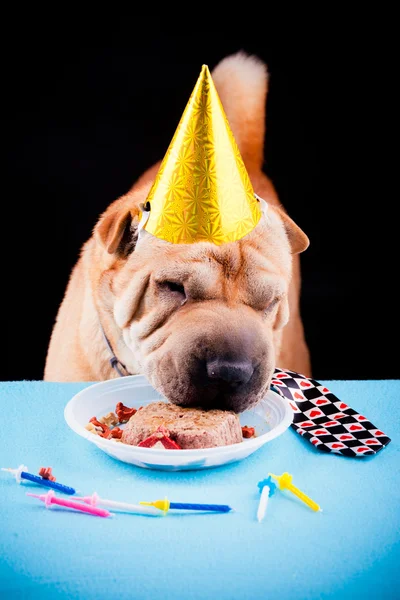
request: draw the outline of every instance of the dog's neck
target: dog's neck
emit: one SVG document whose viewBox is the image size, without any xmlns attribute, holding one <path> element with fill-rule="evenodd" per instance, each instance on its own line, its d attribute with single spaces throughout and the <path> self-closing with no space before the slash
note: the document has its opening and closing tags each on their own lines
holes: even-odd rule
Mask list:
<svg viewBox="0 0 400 600">
<path fill-rule="evenodd" d="M 110 342 L 107 337 L 104 330 L 102 325 L 100 321 L 100 326 L 102 333 L 104 341 L 108 349 L 110 356 L 109 361 L 111 368 L 115 370 L 119 377 L 123 377 L 132 374 L 128 370 L 126 366 L 118 359 L 114 352 Z"/>
<path fill-rule="evenodd" d="M 122 335 L 109 311 L 102 311 L 97 304 L 90 280 L 87 279 L 82 299 L 82 315 L 81 322 L 85 323 L 84 335 L 80 335 L 78 326 L 77 337 L 79 341 L 81 350 L 81 360 L 85 365 L 86 371 L 90 371 L 85 379 L 90 380 L 104 380 L 116 378 L 121 376 L 116 367 L 125 375 L 136 374 L 140 373 L 133 354 L 123 340 Z"/>
<path fill-rule="evenodd" d="M 109 316 L 101 315 L 96 310 L 97 322 L 97 331 L 96 340 L 101 346 L 101 350 L 98 354 L 99 364 L 95 366 L 95 370 L 100 370 L 103 378 L 112 378 L 121 377 L 129 375 L 140 374 L 141 370 L 133 352 L 126 344 L 120 331 L 113 320 Z"/>
</svg>

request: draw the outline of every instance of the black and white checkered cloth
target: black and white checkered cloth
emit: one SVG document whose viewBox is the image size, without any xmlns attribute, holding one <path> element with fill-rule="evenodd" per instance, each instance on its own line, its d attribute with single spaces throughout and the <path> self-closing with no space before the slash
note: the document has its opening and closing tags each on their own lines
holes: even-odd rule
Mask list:
<svg viewBox="0 0 400 600">
<path fill-rule="evenodd" d="M 336 453 L 351 457 L 360 457 L 376 454 L 391 442 L 390 438 L 369 421 L 365 416 L 361 415 L 339 399 L 327 388 L 314 380 L 292 371 L 276 368 L 270 387 L 288 400 L 294 412 L 292 427 L 296 432 L 309 441 L 320 451 Z"/>
</svg>

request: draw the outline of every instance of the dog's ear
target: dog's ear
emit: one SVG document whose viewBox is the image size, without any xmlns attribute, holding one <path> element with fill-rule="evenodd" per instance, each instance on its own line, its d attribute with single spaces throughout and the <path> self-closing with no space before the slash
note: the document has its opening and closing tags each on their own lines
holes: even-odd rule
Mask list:
<svg viewBox="0 0 400 600">
<path fill-rule="evenodd" d="M 306 250 L 310 244 L 309 239 L 299 226 L 290 218 L 284 210 L 273 205 L 273 209 L 277 211 L 282 221 L 284 226 L 291 246 L 292 252 L 294 254 L 300 253 Z"/>
<path fill-rule="evenodd" d="M 139 208 L 131 202 L 127 202 L 125 198 L 121 198 L 110 205 L 106 211 L 101 216 L 94 230 L 95 236 L 105 248 L 109 254 L 119 253 L 125 256 L 133 250 L 137 239 L 137 231 Z"/>
</svg>

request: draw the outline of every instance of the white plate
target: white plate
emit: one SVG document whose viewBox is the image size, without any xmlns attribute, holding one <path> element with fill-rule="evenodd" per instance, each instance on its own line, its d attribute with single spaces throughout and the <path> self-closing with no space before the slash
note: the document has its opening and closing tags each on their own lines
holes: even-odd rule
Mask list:
<svg viewBox="0 0 400 600">
<path fill-rule="evenodd" d="M 93 416 L 100 417 L 115 409 L 116 403 L 121 402 L 126 406 L 138 408 L 155 401 L 166 401 L 149 383 L 142 374 L 118 379 L 112 379 L 89 386 L 75 395 L 66 405 L 64 413 L 65 420 L 72 430 L 92 443 L 109 455 L 121 461 L 145 468 L 171 471 L 200 469 L 224 465 L 244 459 L 265 444 L 285 432 L 292 422 L 293 412 L 288 402 L 275 392 L 270 390 L 265 397 L 256 407 L 239 414 L 241 425 L 255 427 L 256 437 L 244 440 L 240 443 L 212 448 L 169 451 L 162 449 L 136 447 L 105 439 L 86 430 L 85 426 Z"/>
</svg>

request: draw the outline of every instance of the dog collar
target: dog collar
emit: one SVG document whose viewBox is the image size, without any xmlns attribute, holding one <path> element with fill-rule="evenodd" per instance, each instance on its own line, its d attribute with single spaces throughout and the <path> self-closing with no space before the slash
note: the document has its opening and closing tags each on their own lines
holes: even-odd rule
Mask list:
<svg viewBox="0 0 400 600">
<path fill-rule="evenodd" d="M 108 359 L 111 366 L 117 373 L 121 377 L 131 375 L 124 364 L 118 359 L 114 352 L 110 342 L 107 337 L 100 321 L 100 326 L 102 333 L 104 339 L 107 347 L 112 357 Z M 125 371 L 125 373 L 122 372 Z"/>
</svg>

